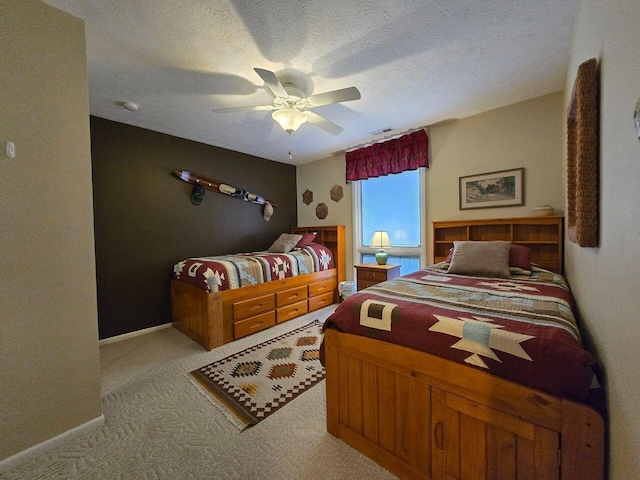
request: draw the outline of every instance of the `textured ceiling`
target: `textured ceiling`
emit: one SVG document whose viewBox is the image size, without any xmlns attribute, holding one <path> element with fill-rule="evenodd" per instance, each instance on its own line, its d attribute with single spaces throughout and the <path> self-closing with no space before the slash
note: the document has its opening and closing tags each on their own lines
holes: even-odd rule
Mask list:
<svg viewBox="0 0 640 480">
<path fill-rule="evenodd" d="M 369 133 L 391 126 L 398 133 L 454 118 L 460 118 L 563 89 L 570 41 L 578 0 L 296 0 L 44 0 L 86 21 L 90 103 L 92 115 L 286 163 L 301 164 L 380 138 Z M 293 160 L 288 160 L 288 136 L 283 130 L 274 140 L 267 140 L 273 124 L 270 111 L 215 114 L 211 109 L 271 103 L 271 97 L 253 67 L 273 70 L 283 80 L 291 79 L 309 95 L 352 86 L 359 88 L 362 99 L 313 109 L 345 130 L 336 137 L 308 123 L 292 134 Z M 130 112 L 119 105 L 126 100 L 140 105 L 138 112 Z"/>
</svg>

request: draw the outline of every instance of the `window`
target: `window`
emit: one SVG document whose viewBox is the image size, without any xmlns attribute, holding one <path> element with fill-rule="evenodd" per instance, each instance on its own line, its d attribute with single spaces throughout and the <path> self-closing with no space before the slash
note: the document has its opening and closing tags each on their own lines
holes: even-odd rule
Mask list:
<svg viewBox="0 0 640 480">
<path fill-rule="evenodd" d="M 426 265 L 425 252 L 424 188 L 425 182 L 424 176 L 425 168 L 418 169 L 354 182 L 354 245 L 355 249 L 354 256 L 356 263 L 375 263 L 375 248 L 369 247 L 374 232 L 378 230 L 387 231 L 392 246 L 386 249 L 389 256 L 387 263 L 400 264 L 403 275 L 417 270 Z"/>
</svg>

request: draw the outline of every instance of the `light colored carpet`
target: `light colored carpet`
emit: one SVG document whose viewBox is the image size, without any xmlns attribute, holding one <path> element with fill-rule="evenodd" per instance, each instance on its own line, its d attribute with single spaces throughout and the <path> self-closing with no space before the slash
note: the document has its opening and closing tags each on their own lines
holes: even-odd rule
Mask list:
<svg viewBox="0 0 640 480">
<path fill-rule="evenodd" d="M 208 352 L 174 329 L 169 328 L 101 347 L 102 402 L 105 426 L 67 442 L 48 452 L 0 474 L 1 479 L 243 479 L 345 479 L 349 478 L 390 479 L 397 478 L 373 462 L 326 432 L 325 381 L 321 382 L 257 425 L 240 432 L 191 384 L 186 375 L 190 371 L 272 337 L 303 325 L 316 318 L 323 321 L 336 307 L 331 306 Z"/>
</svg>

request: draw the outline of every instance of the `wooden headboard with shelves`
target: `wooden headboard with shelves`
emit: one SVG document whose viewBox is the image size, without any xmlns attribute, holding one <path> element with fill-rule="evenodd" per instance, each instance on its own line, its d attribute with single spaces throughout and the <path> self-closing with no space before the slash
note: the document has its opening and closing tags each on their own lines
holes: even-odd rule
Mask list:
<svg viewBox="0 0 640 480">
<path fill-rule="evenodd" d="M 291 227 L 291 233 L 300 234 L 311 232 L 317 233 L 314 241 L 327 247 L 332 252 L 334 259 L 334 263 L 337 270 L 337 281 L 340 282 L 346 280 L 345 249 L 345 229 L 344 225 L 336 225 L 332 226 L 323 226 Z"/>
<path fill-rule="evenodd" d="M 479 241 L 506 240 L 516 244 L 525 245 L 532 250 L 531 261 L 539 266 L 557 273 L 563 274 L 563 265 L 564 216 L 544 216 L 509 218 L 448 221 L 439 221 L 433 222 L 433 258 L 434 264 L 445 260 L 454 241 Z"/>
</svg>

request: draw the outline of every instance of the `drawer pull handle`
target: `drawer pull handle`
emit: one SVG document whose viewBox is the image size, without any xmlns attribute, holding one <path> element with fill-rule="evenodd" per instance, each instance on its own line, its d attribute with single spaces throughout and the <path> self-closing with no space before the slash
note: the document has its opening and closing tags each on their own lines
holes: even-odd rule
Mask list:
<svg viewBox="0 0 640 480">
<path fill-rule="evenodd" d="M 442 423 L 438 422 L 435 426 L 434 433 L 434 437 L 435 443 L 437 448 L 441 451 L 443 450 L 443 427 Z"/>
</svg>

